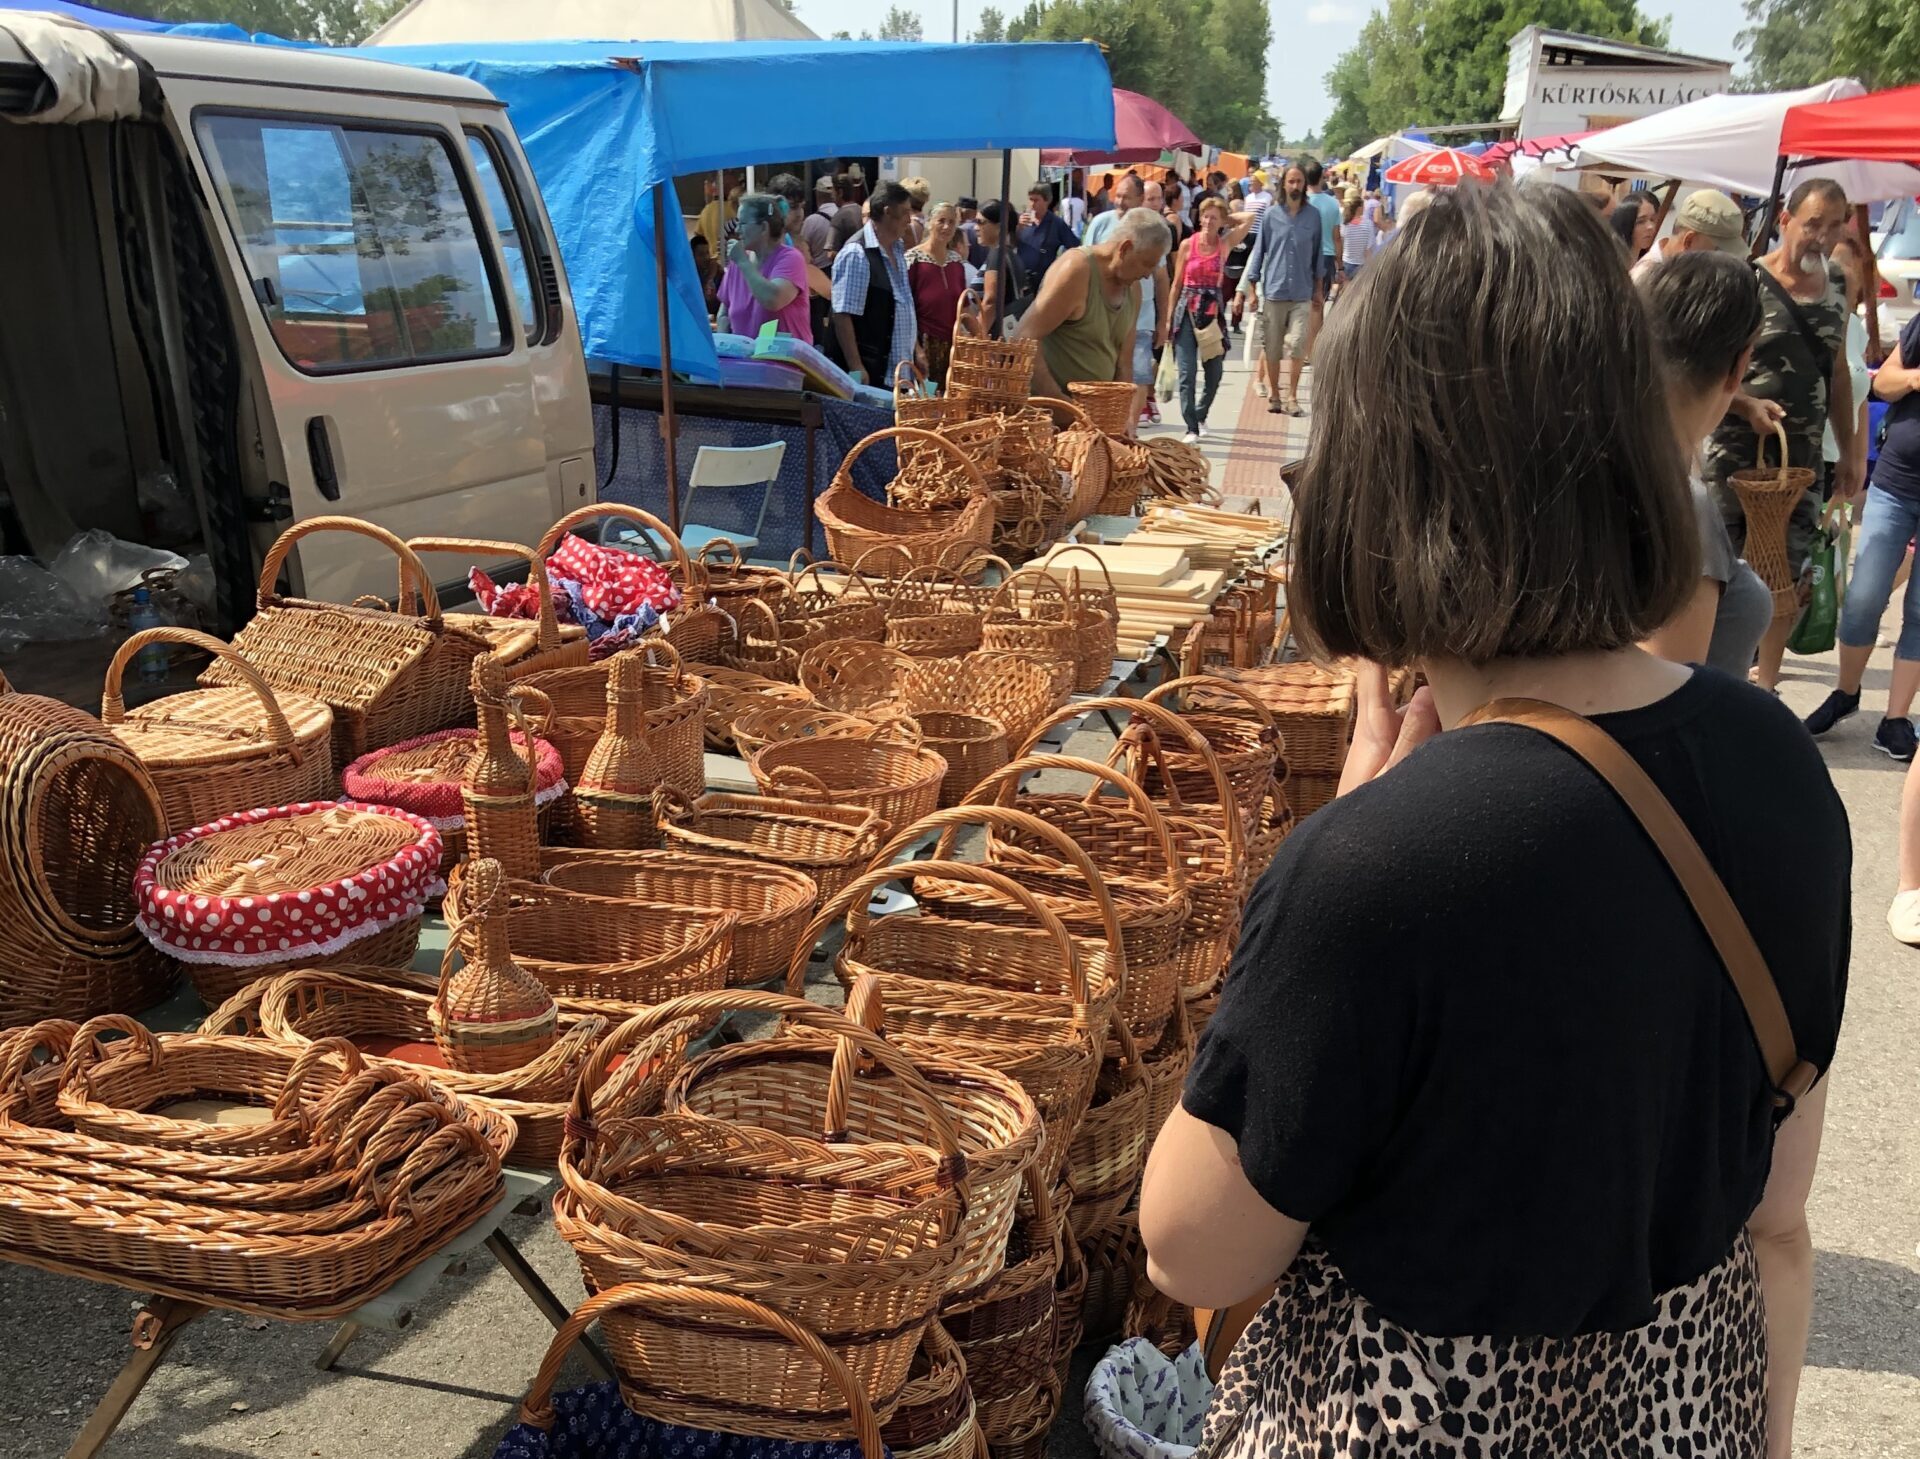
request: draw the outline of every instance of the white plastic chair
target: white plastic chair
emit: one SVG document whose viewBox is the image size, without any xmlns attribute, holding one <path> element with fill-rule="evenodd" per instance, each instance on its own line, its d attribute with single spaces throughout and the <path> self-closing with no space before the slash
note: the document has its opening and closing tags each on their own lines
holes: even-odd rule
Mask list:
<svg viewBox="0 0 1920 1459">
<path fill-rule="evenodd" d="M 778 441 L 752 447 L 701 446 L 697 452 L 681 514 L 681 538 L 689 553 L 696 556 L 709 544 L 722 539 L 732 544 L 743 562 L 758 545 L 773 486 L 783 463 L 787 443 Z M 702 488 L 735 490 L 760 486 L 761 498 L 752 534 L 702 525 L 691 520 L 695 495 Z"/>
</svg>

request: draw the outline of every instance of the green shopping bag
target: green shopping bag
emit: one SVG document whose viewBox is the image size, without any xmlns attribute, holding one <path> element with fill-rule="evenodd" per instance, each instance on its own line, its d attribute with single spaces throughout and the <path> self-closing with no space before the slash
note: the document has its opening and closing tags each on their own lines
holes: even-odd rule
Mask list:
<svg viewBox="0 0 1920 1459">
<path fill-rule="evenodd" d="M 1810 556 L 1812 577 L 1811 594 L 1788 640 L 1788 648 L 1797 655 L 1816 655 L 1831 651 L 1835 646 L 1839 607 L 1839 594 L 1836 579 L 1836 552 L 1834 531 L 1823 525 L 1815 533 Z"/>
</svg>

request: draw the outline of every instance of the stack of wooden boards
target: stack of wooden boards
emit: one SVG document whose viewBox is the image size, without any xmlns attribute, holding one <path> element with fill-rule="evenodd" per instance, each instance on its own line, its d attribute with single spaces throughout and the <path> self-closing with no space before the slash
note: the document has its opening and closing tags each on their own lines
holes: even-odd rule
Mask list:
<svg viewBox="0 0 1920 1459">
<path fill-rule="evenodd" d="M 1161 633 L 1176 638 L 1209 616 L 1217 598 L 1245 569 L 1270 555 L 1285 539 L 1285 525 L 1273 519 L 1188 505 L 1157 504 L 1148 508 L 1139 528 L 1121 542 L 1089 545 L 1110 573 L 1120 613 L 1117 651 L 1121 658 L 1140 658 Z M 1083 553 L 1063 557 L 1059 570 L 1093 570 Z M 1057 548 L 1040 561 L 1046 566 L 1061 549 Z"/>
</svg>

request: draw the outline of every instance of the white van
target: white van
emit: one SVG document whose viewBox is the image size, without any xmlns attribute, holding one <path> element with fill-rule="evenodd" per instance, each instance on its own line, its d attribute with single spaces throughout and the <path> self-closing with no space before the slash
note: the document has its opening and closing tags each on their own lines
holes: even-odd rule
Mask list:
<svg viewBox="0 0 1920 1459">
<path fill-rule="evenodd" d="M 78 34 L 139 62 L 143 103 L 137 120 L 15 121 L 45 109 L 55 81 L 0 29 L 0 196 L 8 201 L 0 248 L 0 551 L 48 558 L 78 529 L 103 526 L 124 539 L 211 556 L 219 586 L 219 632 L 232 632 L 251 610 L 261 554 L 288 522 L 333 513 L 369 518 L 401 536 L 465 536 L 532 544 L 557 516 L 594 498 L 593 433 L 585 362 L 551 225 L 502 104 L 476 82 L 411 68 L 306 50 L 136 34 Z M 294 591 L 334 601 L 395 593 L 395 563 L 363 538 L 323 533 L 300 544 Z M 465 564 L 429 558 L 437 578 L 459 580 Z"/>
</svg>

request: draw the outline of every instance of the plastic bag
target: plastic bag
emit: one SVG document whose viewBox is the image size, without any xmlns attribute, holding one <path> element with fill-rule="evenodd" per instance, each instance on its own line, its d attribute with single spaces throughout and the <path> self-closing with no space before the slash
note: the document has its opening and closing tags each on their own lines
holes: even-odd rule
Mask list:
<svg viewBox="0 0 1920 1459">
<path fill-rule="evenodd" d="M 1178 1359 L 1168 1359 L 1144 1338 L 1133 1338 L 1114 1347 L 1095 1365 L 1084 1392 L 1084 1422 L 1102 1459 L 1190 1459 L 1200 1439 L 1212 1390 L 1198 1344 L 1189 1347 Z"/>
<path fill-rule="evenodd" d="M 1170 346 L 1164 350 L 1156 373 L 1155 390 L 1160 402 L 1168 402 L 1173 399 L 1177 386 L 1177 363 L 1175 357 L 1175 350 Z"/>
<path fill-rule="evenodd" d="M 4 556 L 0 558 L 0 652 L 14 652 L 29 641 L 66 641 L 94 636 L 105 628 L 105 602 L 84 600 L 70 583 L 44 568 L 28 556 Z"/>
<path fill-rule="evenodd" d="M 141 585 L 142 574 L 155 568 L 177 572 L 188 568 L 187 560 L 175 553 L 125 541 L 98 527 L 77 534 L 63 547 L 48 566 L 50 571 L 69 585 L 86 604 L 97 605 L 100 614 L 115 595 Z"/>
<path fill-rule="evenodd" d="M 1839 607 L 1839 596 L 1835 579 L 1836 557 L 1834 532 L 1822 526 L 1814 535 L 1810 556 L 1812 583 L 1810 596 L 1788 640 L 1788 648 L 1796 654 L 1815 655 L 1831 651 L 1835 647 Z"/>
</svg>

